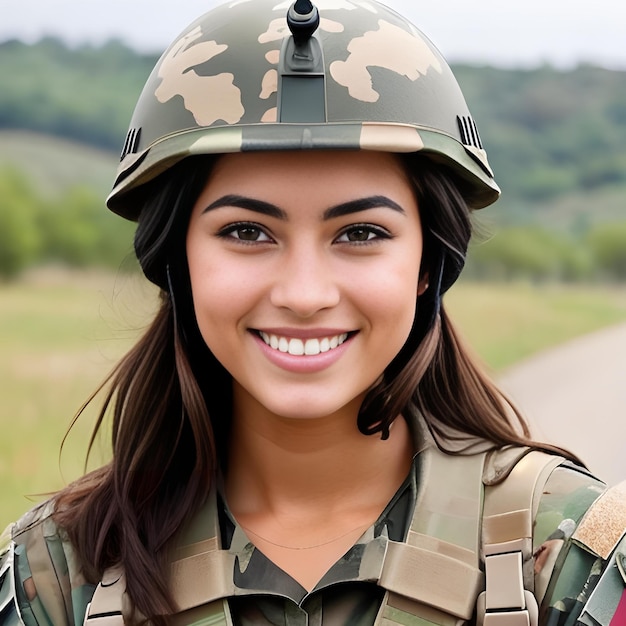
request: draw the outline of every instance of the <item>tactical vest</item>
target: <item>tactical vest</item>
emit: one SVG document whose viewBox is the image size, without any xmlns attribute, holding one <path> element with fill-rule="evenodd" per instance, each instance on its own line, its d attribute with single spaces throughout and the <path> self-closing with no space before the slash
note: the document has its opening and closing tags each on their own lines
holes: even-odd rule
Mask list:
<svg viewBox="0 0 626 626">
<path fill-rule="evenodd" d="M 477 626 L 532 626 L 538 623 L 538 606 L 535 598 L 532 550 L 532 530 L 541 493 L 550 473 L 563 462 L 563 458 L 523 448 L 509 448 L 501 451 L 464 456 L 449 456 L 433 446 L 421 452 L 418 496 L 406 542 L 388 541 L 378 583 L 386 592 L 375 622 L 375 626 L 460 626 L 472 618 L 476 610 Z M 173 618 L 173 624 L 232 626 L 227 598 L 235 593 L 233 578 L 234 556 L 220 549 L 216 500 L 214 496 L 198 515 L 179 541 L 171 567 L 171 591 L 179 611 Z M 125 594 L 124 570 L 112 569 L 106 572 L 88 607 L 83 626 L 122 626 L 132 607 Z"/>
</svg>

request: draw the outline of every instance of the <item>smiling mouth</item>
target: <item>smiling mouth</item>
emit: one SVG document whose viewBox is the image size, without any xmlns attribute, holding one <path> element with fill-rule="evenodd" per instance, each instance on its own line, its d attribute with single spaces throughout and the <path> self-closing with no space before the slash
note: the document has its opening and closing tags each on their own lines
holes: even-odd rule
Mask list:
<svg viewBox="0 0 626 626">
<path fill-rule="evenodd" d="M 297 338 L 290 338 L 266 333 L 262 331 L 257 331 L 263 342 L 273 349 L 283 353 L 287 353 L 294 356 L 313 356 L 333 350 L 345 342 L 349 338 L 349 333 L 344 333 L 327 337 L 319 338 L 311 338 L 304 340 Z"/>
</svg>

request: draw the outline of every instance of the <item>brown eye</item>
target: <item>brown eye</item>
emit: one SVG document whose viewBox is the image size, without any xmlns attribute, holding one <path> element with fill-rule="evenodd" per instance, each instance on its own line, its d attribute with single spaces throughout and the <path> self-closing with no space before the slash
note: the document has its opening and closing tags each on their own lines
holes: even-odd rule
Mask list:
<svg viewBox="0 0 626 626">
<path fill-rule="evenodd" d="M 259 229 L 251 227 L 246 227 L 235 230 L 233 234 L 236 234 L 237 238 L 244 241 L 258 241 L 262 233 Z"/>
<path fill-rule="evenodd" d="M 337 243 L 344 243 L 359 244 L 372 243 L 378 240 L 389 239 L 390 235 L 386 230 L 378 226 L 367 224 L 357 224 L 345 229 L 341 235 L 336 239 Z"/>
<path fill-rule="evenodd" d="M 362 228 L 359 228 L 350 230 L 346 234 L 347 240 L 353 242 L 359 242 L 368 241 L 373 234 L 372 232 L 366 229 Z"/>
<path fill-rule="evenodd" d="M 272 240 L 261 226 L 254 223 L 243 222 L 229 225 L 221 230 L 218 234 L 218 236 L 231 239 L 245 243 L 260 243 L 271 242 Z"/>
</svg>

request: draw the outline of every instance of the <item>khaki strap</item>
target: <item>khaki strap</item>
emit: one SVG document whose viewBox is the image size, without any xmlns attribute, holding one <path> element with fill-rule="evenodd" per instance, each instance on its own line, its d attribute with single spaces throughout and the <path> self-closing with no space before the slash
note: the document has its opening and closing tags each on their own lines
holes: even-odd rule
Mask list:
<svg viewBox="0 0 626 626">
<path fill-rule="evenodd" d="M 393 593 L 387 592 L 375 622 L 376 626 L 461 626 L 466 623 L 465 620 L 461 620 L 456 617 L 449 614 Z"/>
<path fill-rule="evenodd" d="M 97 586 L 91 601 L 87 607 L 85 619 L 83 623 L 84 626 L 124 626 L 123 609 L 123 600 L 126 589 L 126 583 L 123 568 L 119 567 L 106 570 L 101 581 Z"/>
<path fill-rule="evenodd" d="M 204 605 L 172 616 L 171 621 L 172 626 L 233 626 L 230 610 L 226 599 L 221 599 L 213 602 L 208 605 Z"/>
<path fill-rule="evenodd" d="M 532 537 L 532 525 L 538 504 L 539 498 L 535 497 L 538 485 L 542 488 L 551 472 L 563 462 L 563 458 L 538 451 L 530 451 L 514 467 L 507 478 L 499 484 L 488 487 L 485 492 L 483 532 L 483 543 L 496 543 L 524 537 Z M 502 525 L 502 516 L 510 516 L 508 523 Z M 495 530 L 499 523 L 501 528 Z"/>
<path fill-rule="evenodd" d="M 412 599 L 460 618 L 468 619 L 472 616 L 476 597 L 482 587 L 483 575 L 479 569 L 458 559 L 418 547 L 389 541 L 383 569 L 379 583 L 384 588 L 407 598 Z"/>
<path fill-rule="evenodd" d="M 626 480 L 610 488 L 595 501 L 587 511 L 571 539 L 604 560 L 608 558 L 624 535 L 626 531 Z"/>
<path fill-rule="evenodd" d="M 233 579 L 234 563 L 234 556 L 228 552 L 223 550 L 203 552 L 171 563 L 171 577 L 170 582 L 172 595 L 179 611 L 183 611 L 223 598 L 235 595 L 235 587 Z"/>
<path fill-rule="evenodd" d="M 538 622 L 538 603 L 532 592 L 534 588 L 534 573 L 532 567 L 532 542 L 533 526 L 540 495 L 551 472 L 563 462 L 562 458 L 536 451 L 530 451 L 518 461 L 504 481 L 486 488 L 485 495 L 483 527 L 483 551 L 486 577 L 485 590 L 480 596 L 477 603 L 477 625 L 482 626 L 535 626 Z"/>
<path fill-rule="evenodd" d="M 181 612 L 172 617 L 172 624 L 183 626 L 192 623 L 200 623 L 204 626 L 233 626 L 227 601 L 221 598 L 212 602 L 208 598 L 210 593 L 215 593 L 216 585 L 211 583 L 221 582 L 226 579 L 222 572 L 212 569 L 205 569 L 212 567 L 211 562 L 219 563 L 219 559 L 212 559 L 226 553 L 221 552 L 205 553 L 175 563 L 176 569 L 173 580 L 176 584 L 172 587 L 172 592 Z M 84 626 L 125 626 L 124 616 L 129 608 L 124 606 L 126 584 L 124 572 L 120 567 L 106 571 L 102 581 L 97 587 L 91 602 L 88 606 Z M 232 564 L 228 578 L 232 580 Z M 195 580 L 189 578 L 194 576 L 198 576 Z M 188 585 L 191 579 L 194 585 Z M 206 586 L 208 593 L 204 591 Z"/>
<path fill-rule="evenodd" d="M 379 582 L 387 591 L 375 624 L 381 626 L 397 624 L 433 626 L 454 626 L 471 618 L 477 596 L 483 584 L 483 575 L 479 568 L 480 526 L 482 511 L 484 454 L 463 456 L 446 454 L 434 446 L 424 449 L 419 458 L 418 495 L 406 543 L 389 542 Z"/>
<path fill-rule="evenodd" d="M 477 565 L 480 546 L 480 530 L 482 514 L 483 485 L 482 479 L 485 455 L 481 454 L 466 456 L 452 456 L 434 447 L 425 450 L 419 457 L 420 469 L 418 496 L 410 529 L 419 535 L 428 535 L 465 548 L 475 554 Z"/>
<path fill-rule="evenodd" d="M 115 614 L 113 615 L 106 615 L 89 618 L 89 621 L 85 620 L 84 625 L 87 626 L 126 626 L 122 614 Z"/>
</svg>

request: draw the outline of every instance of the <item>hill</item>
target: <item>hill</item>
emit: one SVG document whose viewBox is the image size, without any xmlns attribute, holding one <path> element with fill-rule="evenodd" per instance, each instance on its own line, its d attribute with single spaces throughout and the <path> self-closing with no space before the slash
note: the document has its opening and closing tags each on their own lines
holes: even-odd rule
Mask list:
<svg viewBox="0 0 626 626">
<path fill-rule="evenodd" d="M 517 70 L 455 65 L 454 69 L 475 117 L 504 195 L 500 207 L 516 221 L 548 221 L 560 230 L 580 228 L 577 210 L 564 223 L 562 207 L 578 206 L 580 196 L 595 207 L 584 219 L 602 220 L 605 213 L 613 219 L 626 195 L 626 72 L 584 65 L 564 72 L 548 66 L 531 69 Z M 59 40 L 48 38 L 31 45 L 15 41 L 0 43 L 0 129 L 34 131 L 75 141 L 109 151 L 119 152 L 136 99 L 157 57 L 139 54 L 115 40 L 99 47 L 87 46 L 69 48 Z M 559 205 L 553 221 L 547 214 L 554 203 Z"/>
<path fill-rule="evenodd" d="M 85 144 L 29 131 L 0 130 L 0 170 L 7 168 L 15 168 L 24 173 L 42 196 L 59 196 L 69 188 L 79 185 L 91 187 L 104 198 L 110 189 L 114 177 L 118 159 L 116 154 Z"/>
<path fill-rule="evenodd" d="M 83 143 L 30 131 L 0 129 L 0 171 L 10 167 L 20 170 L 42 195 L 55 197 L 76 186 L 89 186 L 103 201 L 110 190 L 118 162 L 117 154 Z M 529 202 L 521 198 L 511 197 L 505 188 L 502 198 L 492 207 L 482 210 L 476 219 L 488 229 L 511 226 L 539 224 L 546 229 L 577 235 L 585 232 L 595 224 L 623 220 L 626 216 L 626 184 L 615 183 L 588 190 L 572 190 L 549 200 Z"/>
<path fill-rule="evenodd" d="M 472 247 L 466 276 L 481 279 L 523 278 L 533 280 L 626 280 L 626 73 L 588 66 L 562 71 L 546 66 L 533 69 L 513 70 L 458 65 L 453 67 L 476 119 L 504 195 L 496 205 L 478 213 L 479 230 L 499 233 L 492 241 Z M 113 180 L 120 147 L 137 97 L 157 58 L 136 53 L 115 40 L 99 47 L 70 48 L 56 39 L 45 39 L 31 46 L 14 40 L 0 45 L 0 276 L 14 276 L 25 267 L 52 260 L 77 265 L 99 262 L 113 267 L 129 249 L 130 227 L 112 220 L 101 207 Z M 110 241 L 117 241 L 115 251 L 110 249 Z"/>
</svg>

